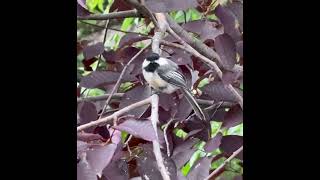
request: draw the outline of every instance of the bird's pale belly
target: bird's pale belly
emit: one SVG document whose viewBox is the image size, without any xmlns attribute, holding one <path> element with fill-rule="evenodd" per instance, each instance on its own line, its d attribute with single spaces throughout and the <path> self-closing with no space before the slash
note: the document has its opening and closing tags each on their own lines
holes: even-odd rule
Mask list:
<svg viewBox="0 0 320 180">
<path fill-rule="evenodd" d="M 152 88 L 158 91 L 165 93 L 170 94 L 177 90 L 179 88 L 175 86 L 167 83 L 167 82 L 160 78 L 158 74 L 156 73 L 147 72 L 143 72 L 144 77 L 145 79 Z"/>
</svg>

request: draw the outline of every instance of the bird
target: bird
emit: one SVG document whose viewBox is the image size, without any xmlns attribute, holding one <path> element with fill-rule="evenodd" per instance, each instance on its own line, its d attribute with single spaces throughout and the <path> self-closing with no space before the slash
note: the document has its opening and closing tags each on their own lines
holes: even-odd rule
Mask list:
<svg viewBox="0 0 320 180">
<path fill-rule="evenodd" d="M 202 120 L 206 120 L 206 117 L 201 108 L 192 94 L 191 90 L 187 86 L 187 82 L 185 77 L 179 70 L 179 66 L 174 62 L 169 59 L 162 57 L 158 54 L 153 52 L 147 56 L 144 60 L 142 64 L 142 70 L 143 76 L 146 81 L 149 85 L 154 90 L 158 93 L 160 92 L 162 93 L 171 94 L 180 89 L 185 97 L 192 107 L 195 112 L 196 116 Z"/>
</svg>

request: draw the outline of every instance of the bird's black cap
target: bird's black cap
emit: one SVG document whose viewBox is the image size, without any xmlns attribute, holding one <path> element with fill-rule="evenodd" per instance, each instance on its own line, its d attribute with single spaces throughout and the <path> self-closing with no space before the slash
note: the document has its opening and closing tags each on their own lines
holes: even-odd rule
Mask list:
<svg viewBox="0 0 320 180">
<path fill-rule="evenodd" d="M 155 53 L 151 53 L 146 59 L 149 61 L 153 61 L 159 59 L 160 58 L 159 54 Z"/>
</svg>

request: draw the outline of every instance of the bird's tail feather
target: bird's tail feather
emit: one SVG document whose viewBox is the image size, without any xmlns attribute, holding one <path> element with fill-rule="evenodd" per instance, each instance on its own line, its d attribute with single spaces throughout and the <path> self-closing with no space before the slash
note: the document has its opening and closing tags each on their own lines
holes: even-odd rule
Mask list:
<svg viewBox="0 0 320 180">
<path fill-rule="evenodd" d="M 184 88 L 180 88 L 182 89 L 182 92 L 188 101 L 191 105 L 193 109 L 198 117 L 199 118 L 202 120 L 206 120 L 206 117 L 198 103 L 197 104 L 196 100 L 192 94 L 190 90 Z"/>
</svg>

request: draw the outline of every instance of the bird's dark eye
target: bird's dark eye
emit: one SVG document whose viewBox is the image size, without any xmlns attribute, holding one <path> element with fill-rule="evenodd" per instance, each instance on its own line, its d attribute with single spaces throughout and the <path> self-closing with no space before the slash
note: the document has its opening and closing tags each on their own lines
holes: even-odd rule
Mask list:
<svg viewBox="0 0 320 180">
<path fill-rule="evenodd" d="M 146 59 L 150 61 L 152 61 L 156 60 L 160 58 L 159 54 L 155 53 L 153 53 L 149 55 Z"/>
</svg>

